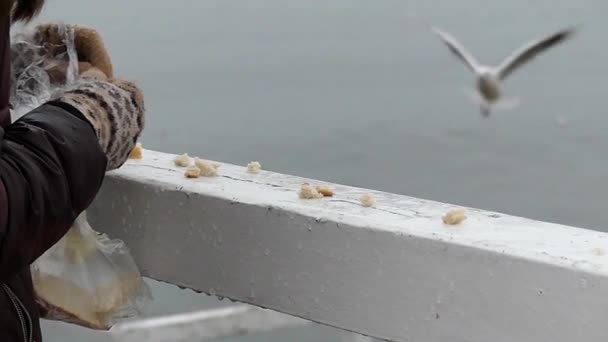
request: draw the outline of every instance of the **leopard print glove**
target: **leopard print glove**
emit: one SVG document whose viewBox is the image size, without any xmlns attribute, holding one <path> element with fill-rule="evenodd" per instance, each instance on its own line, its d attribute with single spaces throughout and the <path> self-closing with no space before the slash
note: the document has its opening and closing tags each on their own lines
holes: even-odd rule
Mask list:
<svg viewBox="0 0 608 342">
<path fill-rule="evenodd" d="M 86 117 L 93 127 L 99 140 L 100 144 L 108 159 L 107 170 L 116 169 L 123 165 L 137 141 L 144 127 L 145 117 L 144 97 L 142 91 L 133 83 L 129 81 L 113 79 L 106 80 L 102 77 L 95 77 L 91 75 L 78 81 L 76 85 L 54 98 L 54 100 L 68 104 L 76 108 Z"/>
</svg>

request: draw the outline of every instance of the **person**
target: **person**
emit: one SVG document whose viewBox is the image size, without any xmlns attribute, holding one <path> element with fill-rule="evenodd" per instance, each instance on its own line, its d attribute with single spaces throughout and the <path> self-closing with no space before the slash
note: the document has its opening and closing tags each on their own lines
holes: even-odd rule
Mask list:
<svg viewBox="0 0 608 342">
<path fill-rule="evenodd" d="M 145 109 L 141 90 L 130 81 L 90 79 L 26 114 L 11 124 L 9 98 L 11 65 L 10 60 L 10 28 L 12 23 L 30 21 L 41 11 L 45 0 L 0 0 L 0 247 L 0 341 L 7 341 L 42 342 L 39 320 L 41 313 L 36 300 L 29 266 L 66 233 L 80 213 L 89 206 L 100 188 L 106 171 L 120 167 L 126 160 L 143 129 Z"/>
</svg>

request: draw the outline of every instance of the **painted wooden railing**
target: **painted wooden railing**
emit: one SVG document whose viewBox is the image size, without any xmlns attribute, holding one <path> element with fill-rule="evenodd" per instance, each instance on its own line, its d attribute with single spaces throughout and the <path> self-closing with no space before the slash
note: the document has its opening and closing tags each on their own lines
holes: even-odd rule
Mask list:
<svg viewBox="0 0 608 342">
<path fill-rule="evenodd" d="M 246 305 L 223 310 L 122 323 L 111 330 L 118 341 L 192 341 L 237 334 L 312 321 L 377 338 L 395 341 L 447 342 L 464 341 L 477 342 L 608 341 L 608 234 L 466 207 L 467 219 L 459 225 L 445 225 L 441 217 L 458 206 L 328 183 L 336 191 L 333 197 L 305 200 L 297 196 L 302 183 L 327 184 L 318 181 L 264 171 L 259 174 L 248 174 L 244 167 L 222 164 L 217 177 L 190 179 L 184 178 L 184 169 L 174 166 L 173 155 L 144 150 L 144 159 L 130 161 L 122 168 L 109 174 L 97 199 L 88 214 L 94 227 L 126 242 L 144 274 L 161 281 L 272 310 L 256 309 Z M 377 200 L 375 207 L 363 207 L 358 201 L 363 193 L 371 193 Z"/>
</svg>

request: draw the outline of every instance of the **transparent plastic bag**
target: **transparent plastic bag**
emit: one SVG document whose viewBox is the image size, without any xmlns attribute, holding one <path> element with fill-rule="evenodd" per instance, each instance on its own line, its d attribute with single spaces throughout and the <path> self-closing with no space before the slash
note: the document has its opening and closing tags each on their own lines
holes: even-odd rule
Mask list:
<svg viewBox="0 0 608 342">
<path fill-rule="evenodd" d="M 63 42 L 62 46 L 52 45 L 41 40 L 32 28 L 25 28 L 13 32 L 11 39 L 11 79 L 10 102 L 12 108 L 11 115 L 12 120 L 16 120 L 24 114 L 41 105 L 76 82 L 79 74 L 79 62 L 74 40 L 74 30 L 71 26 L 60 23 L 58 33 L 61 37 Z M 62 82 L 52 82 L 49 74 L 55 72 L 66 73 Z"/>
<path fill-rule="evenodd" d="M 151 297 L 149 290 L 123 241 L 110 239 L 105 235 L 95 232 L 87 222 L 86 213 L 83 212 L 65 236 L 30 266 L 38 303 L 48 312 L 44 318 L 72 323 L 95 329 L 106 330 L 119 320 L 138 315 L 142 307 Z"/>
<path fill-rule="evenodd" d="M 31 269 L 37 301 L 46 311 L 43 318 L 71 323 L 95 329 L 106 330 L 119 320 L 138 315 L 145 304 L 152 298 L 150 292 L 128 250 L 122 241 L 111 239 L 94 231 L 87 222 L 84 211 L 77 219 L 66 235 L 32 264 Z M 62 36 L 63 46 L 50 46 L 44 42 L 40 41 L 33 30 L 27 29 L 13 33 L 11 44 L 12 64 L 11 109 L 11 117 L 13 121 L 71 87 L 76 85 L 79 79 L 78 56 L 74 41 L 74 29 L 68 25 L 60 24 L 58 33 Z M 53 82 L 48 72 L 65 72 L 60 82 Z"/>
</svg>

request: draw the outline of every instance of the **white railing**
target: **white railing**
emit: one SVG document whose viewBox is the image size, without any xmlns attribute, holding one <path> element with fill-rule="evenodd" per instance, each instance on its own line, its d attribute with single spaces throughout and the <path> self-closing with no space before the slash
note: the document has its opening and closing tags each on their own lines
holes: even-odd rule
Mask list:
<svg viewBox="0 0 608 342">
<path fill-rule="evenodd" d="M 303 182 L 317 184 L 321 182 L 268 172 L 248 174 L 243 167 L 223 164 L 217 178 L 185 179 L 183 170 L 172 165 L 173 155 L 144 150 L 144 160 L 130 161 L 121 169 L 110 174 L 89 214 L 93 227 L 126 241 L 145 276 L 166 282 L 381 339 L 396 341 L 469 341 L 473 342 L 608 341 L 608 234 L 468 208 L 466 222 L 457 226 L 446 226 L 440 217 L 456 206 L 409 197 L 332 184 L 336 196 L 317 200 L 299 200 L 297 192 Z M 218 336 L 294 324 L 299 321 L 264 310 L 238 309 L 131 322 L 115 327 L 113 334 L 121 341 L 185 341 L 184 336 L 198 336 L 204 341 L 209 324 L 216 327 Z M 359 196 L 370 191 L 378 200 L 375 208 L 360 206 Z M 215 323 L 223 317 L 236 317 L 231 327 L 218 328 Z"/>
<path fill-rule="evenodd" d="M 203 311 L 135 321 L 117 325 L 112 329 L 112 333 L 117 341 L 142 342 L 162 342 L 167 341 L 180 342 L 205 341 L 225 337 L 244 335 L 306 324 L 308 321 L 247 305 L 239 305 L 237 306 Z"/>
</svg>

